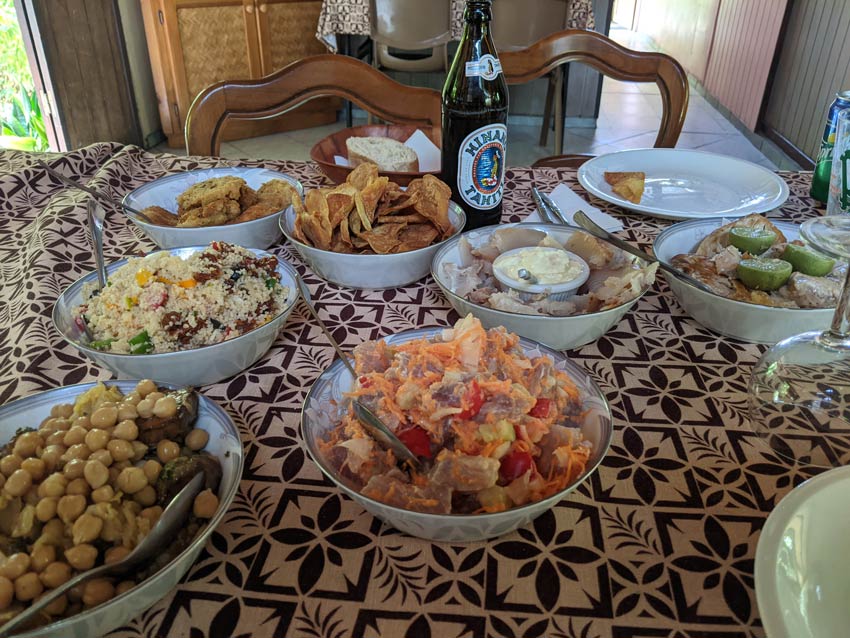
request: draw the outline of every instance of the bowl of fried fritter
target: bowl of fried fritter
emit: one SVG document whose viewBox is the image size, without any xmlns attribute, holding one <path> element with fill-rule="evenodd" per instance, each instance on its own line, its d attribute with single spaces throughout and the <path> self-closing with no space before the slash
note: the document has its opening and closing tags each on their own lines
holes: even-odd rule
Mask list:
<svg viewBox="0 0 850 638">
<path fill-rule="evenodd" d="M 358 289 L 383 289 L 405 286 L 428 275 L 434 254 L 442 244 L 462 231 L 467 219 L 462 209 L 450 200 L 451 190 L 444 182 L 429 174 L 413 180 L 404 188 L 380 175 L 375 164 L 361 164 L 350 173 L 346 181 L 332 188 L 313 189 L 306 193 L 303 202 L 295 198 L 280 220 L 280 228 L 304 260 L 320 277 L 338 285 Z"/>
<path fill-rule="evenodd" d="M 288 206 L 295 200 L 300 201 L 303 191 L 301 184 L 291 176 L 272 170 L 257 168 L 229 167 L 188 171 L 163 177 L 143 185 L 126 195 L 122 204 L 143 212 L 147 219 L 142 218 L 125 209 L 125 214 L 137 227 L 159 247 L 163 249 L 209 244 L 214 241 L 223 241 L 248 248 L 266 249 L 280 239 L 278 220 Z"/>
</svg>

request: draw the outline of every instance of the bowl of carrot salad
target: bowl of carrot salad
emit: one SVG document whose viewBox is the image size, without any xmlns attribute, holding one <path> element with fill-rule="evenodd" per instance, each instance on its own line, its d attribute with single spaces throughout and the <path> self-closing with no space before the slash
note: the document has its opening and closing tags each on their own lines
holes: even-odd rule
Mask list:
<svg viewBox="0 0 850 638">
<path fill-rule="evenodd" d="M 315 381 L 302 410 L 302 429 L 309 451 L 321 470 L 344 492 L 391 526 L 413 535 L 436 540 L 469 541 L 498 536 L 527 524 L 577 487 L 595 470 L 611 443 L 612 419 L 607 401 L 591 377 L 561 353 L 497 327 L 487 330 L 470 314 L 450 328 L 429 328 L 407 331 L 354 347 L 355 379 L 337 359 Z M 380 447 L 354 415 L 350 400 L 357 398 L 386 424 L 418 458 L 422 466 L 417 471 L 399 463 L 392 452 Z"/>
</svg>

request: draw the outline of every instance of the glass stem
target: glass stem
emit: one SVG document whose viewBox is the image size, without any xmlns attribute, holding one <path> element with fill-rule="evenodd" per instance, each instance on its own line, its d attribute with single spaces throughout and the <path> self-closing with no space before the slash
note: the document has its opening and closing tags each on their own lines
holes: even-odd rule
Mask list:
<svg viewBox="0 0 850 638">
<path fill-rule="evenodd" d="M 834 314 L 830 331 L 830 336 L 838 340 L 846 341 L 850 340 L 850 266 L 846 272 L 843 289 Z"/>
</svg>

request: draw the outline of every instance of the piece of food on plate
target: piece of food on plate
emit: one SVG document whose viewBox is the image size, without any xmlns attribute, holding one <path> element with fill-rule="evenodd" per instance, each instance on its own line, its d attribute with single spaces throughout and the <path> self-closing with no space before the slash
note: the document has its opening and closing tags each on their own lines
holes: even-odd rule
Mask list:
<svg viewBox="0 0 850 638">
<path fill-rule="evenodd" d="M 177 410 L 173 403 L 173 391 L 157 387 L 153 381 L 143 380 L 125 396 L 116 386 L 97 385 L 76 397 L 73 404 L 55 404 L 43 422 L 24 425 L 6 446 L 7 455 L 0 460 L 5 478 L 0 500 L 0 624 L 23 612 L 31 601 L 97 565 L 122 560 L 147 536 L 176 492 L 198 471 L 204 471 L 207 489 L 197 496 L 188 522 L 154 563 L 123 579 L 100 578 L 88 581 L 80 590 L 49 605 L 34 623 L 40 626 L 99 605 L 136 586 L 184 550 L 218 508 L 217 490 L 222 473 L 218 458 L 203 451 L 210 437 L 206 431 L 196 427 L 197 412 L 170 438 L 149 442 L 142 437 L 142 421 L 156 415 L 166 417 Z M 188 388 L 180 391 L 198 402 L 195 391 Z M 180 473 L 166 468 L 182 467 Z"/>
<path fill-rule="evenodd" d="M 450 188 L 437 178 L 429 174 L 412 181 L 405 190 L 378 173 L 378 166 L 370 163 L 360 165 L 351 172 L 344 183 L 332 188 L 320 188 L 307 191 L 303 204 L 297 199 L 292 201 L 296 213 L 293 231 L 294 238 L 309 246 L 329 251 L 352 254 L 395 254 L 419 249 L 450 236 L 455 230 L 449 219 Z"/>
<path fill-rule="evenodd" d="M 405 473 L 398 468 L 394 455 L 376 443 L 357 420 L 350 405 L 345 406 L 337 422 L 319 447 L 345 481 L 370 498 L 408 510 L 446 514 L 469 514 L 500 511 L 543 499 L 564 489 L 584 473 L 591 449 L 580 433 L 584 407 L 581 393 L 568 374 L 556 368 L 549 356 L 526 357 L 517 337 L 501 327 L 487 330 L 470 314 L 430 340 L 420 339 L 391 347 L 382 341 L 365 342 L 354 349 L 356 380 L 348 396 L 357 398 L 380 417 L 424 464 L 421 472 Z"/>
<path fill-rule="evenodd" d="M 394 139 L 382 137 L 349 137 L 346 141 L 349 162 L 352 168 L 364 163 L 371 163 L 377 165 L 380 171 L 391 172 L 417 172 L 419 168 L 418 156 L 413 149 Z"/>
<path fill-rule="evenodd" d="M 277 259 L 273 257 L 258 257 L 249 250 L 222 242 L 213 242 L 210 246 L 183 259 L 164 250 L 142 258 L 131 258 L 109 276 L 107 286 L 98 291 L 93 285 L 84 287 L 84 303 L 75 310 L 75 316 L 89 328 L 93 335 L 89 347 L 114 353 L 142 354 L 178 351 L 214 344 L 240 336 L 272 320 L 284 308 L 289 292 L 288 287 L 281 285 Z"/>
<path fill-rule="evenodd" d="M 612 191 L 627 200 L 636 204 L 640 203 L 645 186 L 645 172 L 606 172 L 604 174 L 604 178 L 608 184 L 612 186 Z"/>
<path fill-rule="evenodd" d="M 152 223 L 165 226 L 176 226 L 178 222 L 177 216 L 163 208 L 158 206 L 150 206 L 140 211 L 143 213 L 149 218 Z"/>
<path fill-rule="evenodd" d="M 283 209 L 289 206 L 295 198 L 300 198 L 298 192 L 294 186 L 285 180 L 279 179 L 273 179 L 261 185 L 256 192 L 257 198 L 257 202 L 275 208 L 275 212 Z"/>
<path fill-rule="evenodd" d="M 839 262 L 819 253 L 799 240 L 789 242 L 784 234 L 769 220 L 761 215 L 752 214 L 719 227 L 702 240 L 692 253 L 676 255 L 671 260 L 672 265 L 709 286 L 716 294 L 738 301 L 783 308 L 830 308 L 837 304 L 847 266 L 846 262 Z"/>
<path fill-rule="evenodd" d="M 642 267 L 623 251 L 582 231 L 575 231 L 564 244 L 541 230 L 509 227 L 497 229 L 473 246 L 465 236 L 460 238 L 458 246 L 462 263 L 444 262 L 441 266 L 450 291 L 474 303 L 498 310 L 520 314 L 560 316 L 571 316 L 606 310 L 630 301 L 640 295 L 655 279 L 657 263 Z M 589 266 L 590 276 L 572 297 L 562 300 L 550 299 L 546 292 L 535 294 L 521 293 L 499 281 L 493 274 L 493 264 L 500 255 L 514 249 L 535 246 L 562 249 L 578 255 Z"/>
</svg>

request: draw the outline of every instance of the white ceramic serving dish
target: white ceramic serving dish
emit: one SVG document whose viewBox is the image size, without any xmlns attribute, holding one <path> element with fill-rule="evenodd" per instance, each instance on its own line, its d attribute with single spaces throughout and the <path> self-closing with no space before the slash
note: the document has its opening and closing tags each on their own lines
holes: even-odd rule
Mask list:
<svg viewBox="0 0 850 638">
<path fill-rule="evenodd" d="M 198 415 L 196 426 L 209 432 L 210 436 L 205 450 L 219 459 L 222 470 L 222 479 L 218 489 L 219 509 L 209 523 L 181 553 L 155 574 L 124 594 L 115 597 L 107 603 L 29 632 L 15 634 L 16 638 L 97 638 L 125 624 L 162 598 L 178 584 L 195 560 L 212 532 L 223 518 L 237 491 L 243 468 L 243 451 L 238 430 L 229 415 L 214 402 L 200 394 Z M 89 383 L 57 388 L 17 400 L 0 407 L 0 442 L 4 443 L 11 439 L 19 427 L 36 426 L 49 415 L 52 406 L 61 403 L 72 403 L 77 396 L 96 384 Z M 107 385 L 117 385 L 124 394 L 131 391 L 139 381 L 108 381 Z"/>
<path fill-rule="evenodd" d="M 481 321 L 485 328 L 503 326 L 511 332 L 559 350 L 576 348 L 596 340 L 618 323 L 626 313 L 649 288 L 644 289 L 638 297 L 622 305 L 603 311 L 565 317 L 520 314 L 489 308 L 472 302 L 452 292 L 444 275 L 442 265 L 446 263 L 462 263 L 458 245 L 460 237 L 455 237 L 444 244 L 434 257 L 431 271 L 434 279 L 453 308 L 462 316 L 471 313 Z M 563 244 L 573 233 L 585 231 L 560 225 L 536 222 L 534 223 L 505 224 L 477 229 L 463 234 L 474 246 L 483 243 L 486 237 L 495 230 L 512 226 L 538 230 L 548 233 Z"/>
<path fill-rule="evenodd" d="M 350 390 L 352 379 L 350 373 L 338 358 L 317 378 L 306 397 L 301 417 L 301 430 L 311 455 L 324 474 L 334 482 L 340 490 L 360 504 L 368 511 L 396 529 L 417 537 L 439 541 L 467 542 L 500 536 L 528 524 L 538 516 L 551 508 L 594 472 L 609 448 L 613 432 L 612 416 L 607 401 L 591 376 L 561 353 L 522 337 L 520 344 L 528 356 L 548 356 L 554 361 L 557 369 L 564 371 L 572 378 L 582 395 L 585 409 L 585 420 L 581 430 L 583 437 L 592 444 L 592 451 L 584 474 L 563 490 L 546 499 L 497 513 L 462 515 L 444 515 L 414 512 L 385 504 L 362 495 L 343 481 L 319 451 L 318 442 L 338 418 L 340 406 L 345 404 L 344 393 Z M 439 334 L 445 328 L 434 327 L 407 331 L 384 338 L 388 344 L 398 344 Z"/>
<path fill-rule="evenodd" d="M 466 223 L 465 213 L 455 202 L 449 202 L 449 219 L 456 230 L 450 238 L 420 249 L 396 254 L 378 255 L 345 254 L 319 249 L 300 242 L 293 237 L 295 212 L 292 207 L 288 208 L 280 219 L 280 226 L 283 233 L 294 246 L 302 258 L 318 276 L 340 286 L 357 289 L 382 289 L 402 287 L 423 278 L 428 274 L 433 256 L 440 246 L 458 236 Z"/>
<path fill-rule="evenodd" d="M 702 151 L 682 149 L 650 148 L 619 151 L 598 156 L 583 164 L 578 171 L 578 179 L 585 189 L 599 198 L 632 211 L 667 219 L 701 219 L 718 216 L 737 217 L 769 211 L 783 204 L 789 195 L 788 186 L 781 177 L 769 169 L 741 159 Z M 604 178 L 605 171 L 633 171 L 644 172 L 646 176 L 645 189 L 639 204 L 635 204 L 614 193 Z"/>
<path fill-rule="evenodd" d="M 223 241 L 248 248 L 266 249 L 280 239 L 278 221 L 283 211 L 255 220 L 236 224 L 194 228 L 176 228 L 147 223 L 125 209 L 124 214 L 160 248 L 165 249 L 209 244 L 213 241 Z M 216 177 L 235 176 L 244 179 L 250 187 L 256 190 L 267 181 L 279 179 L 289 182 L 296 188 L 299 194 L 303 196 L 303 187 L 297 180 L 286 174 L 262 168 L 231 167 L 192 170 L 159 178 L 135 189 L 124 197 L 123 203 L 139 210 L 152 206 L 159 206 L 176 214 L 178 196 L 191 186 L 199 182 Z"/>
<path fill-rule="evenodd" d="M 270 322 L 236 338 L 208 346 L 173 352 L 136 355 L 111 353 L 90 348 L 87 344 L 88 339 L 74 321 L 73 310 L 83 303 L 83 285 L 97 282 L 96 272 L 92 272 L 73 283 L 61 294 L 55 303 L 52 316 L 55 328 L 68 342 L 97 364 L 110 370 L 120 379 L 133 379 L 150 378 L 158 381 L 180 385 L 199 386 L 215 383 L 238 373 L 249 367 L 268 351 L 298 300 L 297 273 L 292 267 L 278 259 L 277 272 L 281 275 L 280 283 L 290 289 L 284 309 Z M 167 252 L 185 259 L 195 252 L 205 250 L 205 245 L 172 249 Z M 106 266 L 109 275 L 126 263 L 126 258 Z M 250 249 L 258 257 L 277 257 L 262 250 Z"/>
<path fill-rule="evenodd" d="M 850 572 L 847 568 L 846 558 L 850 553 L 850 510 L 847 506 L 847 495 L 850 490 L 850 465 L 830 470 L 804 482 L 783 498 L 770 515 L 759 537 L 755 560 L 755 579 L 756 597 L 762 624 L 768 638 L 836 638 L 848 635 L 848 617 L 847 602 L 850 598 Z"/>
<path fill-rule="evenodd" d="M 800 333 L 829 327 L 835 308 L 817 309 L 777 308 L 737 301 L 701 290 L 675 277 L 665 274 L 665 279 L 684 310 L 699 323 L 716 332 L 748 342 L 773 344 L 785 338 Z M 673 225 L 661 232 L 654 241 L 653 252 L 658 259 L 669 264 L 675 255 L 694 252 L 701 241 L 717 228 L 732 221 L 726 217 L 704 220 L 696 220 Z M 789 240 L 799 239 L 799 226 L 788 222 L 773 222 Z"/>
</svg>

